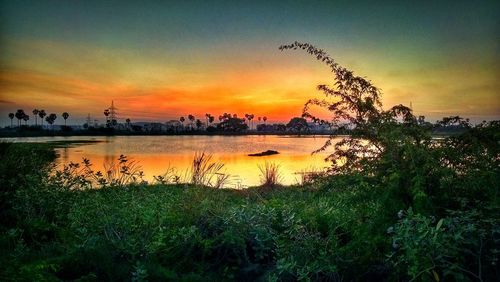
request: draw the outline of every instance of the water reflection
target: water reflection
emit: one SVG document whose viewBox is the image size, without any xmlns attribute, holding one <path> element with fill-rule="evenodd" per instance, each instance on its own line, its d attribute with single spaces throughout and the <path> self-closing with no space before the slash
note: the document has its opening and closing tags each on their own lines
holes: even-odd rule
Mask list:
<svg viewBox="0 0 500 282">
<path fill-rule="evenodd" d="M 202 151 L 213 155 L 213 160 L 225 163 L 225 172 L 231 174 L 232 186 L 254 186 L 260 183 L 259 177 L 260 173 L 258 166 L 267 161 L 279 164 L 284 184 L 288 185 L 296 183 L 300 177 L 296 173 L 314 169 L 317 170 L 329 165 L 323 161 L 327 153 L 311 155 L 311 152 L 323 145 L 327 137 L 322 136 L 318 137 L 307 136 L 303 137 L 263 136 L 251 135 L 253 136 L 123 136 L 101 137 L 54 137 L 11 139 L 11 141 L 38 142 L 65 140 L 98 140 L 104 142 L 86 144 L 57 150 L 60 155 L 57 161 L 60 165 L 72 162 L 81 162 L 82 158 L 90 159 L 95 170 L 103 170 L 104 164 L 116 161 L 121 154 L 125 155 L 130 159 L 137 160 L 142 168 L 148 181 L 152 181 L 154 175 L 160 175 L 165 173 L 169 167 L 174 167 L 181 176 L 185 174 L 192 162 L 194 154 Z M 261 152 L 268 150 L 276 150 L 281 154 L 261 157 L 249 157 L 248 154 Z"/>
</svg>

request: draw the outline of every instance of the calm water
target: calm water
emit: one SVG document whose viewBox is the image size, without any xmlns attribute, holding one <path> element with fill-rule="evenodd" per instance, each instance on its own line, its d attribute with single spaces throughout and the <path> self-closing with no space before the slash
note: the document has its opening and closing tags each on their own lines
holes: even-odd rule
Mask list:
<svg viewBox="0 0 500 282">
<path fill-rule="evenodd" d="M 73 147 L 57 149 L 59 156 L 56 162 L 60 165 L 72 162 L 81 162 L 82 158 L 90 159 L 95 169 L 102 170 L 105 163 L 115 160 L 122 154 L 139 162 L 146 176 L 146 180 L 152 181 L 154 175 L 160 175 L 166 172 L 169 167 L 174 167 L 179 175 L 183 175 L 190 166 L 195 152 L 205 152 L 213 155 L 213 160 L 226 164 L 223 170 L 231 176 L 229 187 L 242 187 L 258 185 L 260 181 L 260 172 L 258 166 L 263 164 L 267 161 L 279 164 L 282 177 L 282 183 L 288 185 L 297 183 L 300 178 L 297 172 L 316 170 L 321 169 L 329 164 L 323 161 L 327 153 L 311 155 L 311 152 L 322 146 L 328 137 L 322 136 L 308 136 L 304 137 L 288 136 L 264 136 L 252 135 L 250 136 L 123 136 L 101 137 L 84 137 L 80 136 L 68 137 L 8 138 L 4 140 L 19 142 L 43 142 L 63 140 L 94 140 L 102 142 L 79 145 Z M 267 150 L 275 150 L 281 153 L 277 155 L 258 157 L 250 157 L 246 154 L 262 152 Z"/>
</svg>

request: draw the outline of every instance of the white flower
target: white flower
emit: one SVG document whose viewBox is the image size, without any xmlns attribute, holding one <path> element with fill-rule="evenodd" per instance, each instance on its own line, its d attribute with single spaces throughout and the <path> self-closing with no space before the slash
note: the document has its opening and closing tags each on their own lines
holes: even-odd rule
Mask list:
<svg viewBox="0 0 500 282">
<path fill-rule="evenodd" d="M 398 218 L 401 218 L 399 219 L 403 218 L 404 214 L 404 212 L 405 211 L 401 210 L 397 213 Z"/>
</svg>

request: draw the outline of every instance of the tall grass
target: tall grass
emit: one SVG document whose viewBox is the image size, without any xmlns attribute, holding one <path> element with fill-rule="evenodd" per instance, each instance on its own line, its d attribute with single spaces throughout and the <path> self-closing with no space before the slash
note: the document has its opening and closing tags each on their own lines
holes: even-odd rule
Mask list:
<svg viewBox="0 0 500 282">
<path fill-rule="evenodd" d="M 220 162 L 216 162 L 212 161 L 213 156 L 204 152 L 196 152 L 193 159 L 192 165 L 189 172 L 190 183 L 199 186 L 207 186 L 215 188 L 221 188 L 225 186 L 228 182 L 230 175 L 223 172 L 224 164 Z"/>
<path fill-rule="evenodd" d="M 280 171 L 280 166 L 281 165 L 265 161 L 264 165 L 260 165 L 258 166 L 261 173 L 260 175 L 261 185 L 265 187 L 270 187 L 278 185 L 281 183 L 283 177 Z"/>
</svg>

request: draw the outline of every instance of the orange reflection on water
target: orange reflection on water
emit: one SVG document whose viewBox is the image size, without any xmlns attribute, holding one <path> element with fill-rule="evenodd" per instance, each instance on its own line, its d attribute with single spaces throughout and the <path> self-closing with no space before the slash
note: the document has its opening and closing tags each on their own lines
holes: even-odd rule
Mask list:
<svg viewBox="0 0 500 282">
<path fill-rule="evenodd" d="M 278 164 L 281 176 L 281 183 L 287 185 L 294 184 L 300 182 L 300 177 L 297 173 L 322 169 L 329 165 L 324 160 L 325 154 L 310 155 L 312 151 L 324 144 L 326 138 L 264 136 L 239 136 L 235 137 L 219 136 L 135 136 L 108 137 L 101 140 L 105 142 L 67 148 L 58 150 L 60 157 L 57 162 L 62 165 L 71 162 L 81 162 L 83 157 L 91 160 L 93 169 L 104 171 L 105 163 L 116 162 L 121 154 L 125 155 L 130 159 L 138 162 L 145 174 L 145 180 L 150 181 L 154 180 L 153 176 L 162 175 L 172 168 L 176 169 L 175 174 L 186 180 L 196 152 L 204 151 L 212 156 L 212 161 L 220 162 L 224 164 L 222 172 L 231 175 L 228 187 L 240 187 L 255 186 L 260 184 L 260 174 L 259 165 L 264 165 L 266 161 Z M 269 149 L 276 150 L 281 154 L 259 157 L 249 157 L 249 153 L 261 152 Z"/>
</svg>

